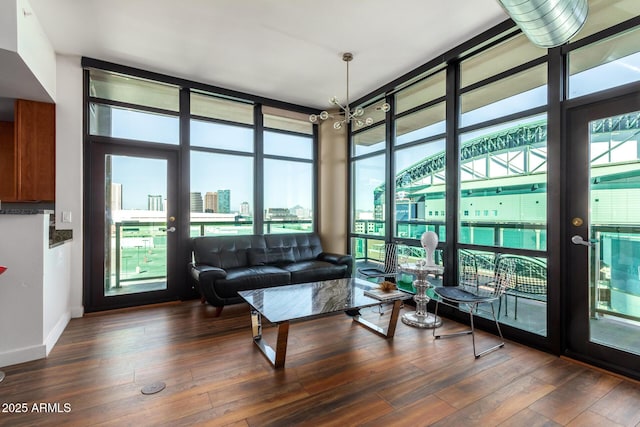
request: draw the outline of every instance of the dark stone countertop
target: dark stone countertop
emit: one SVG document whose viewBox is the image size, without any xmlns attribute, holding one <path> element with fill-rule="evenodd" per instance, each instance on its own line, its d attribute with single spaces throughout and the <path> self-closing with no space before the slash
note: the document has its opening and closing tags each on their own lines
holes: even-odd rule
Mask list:
<svg viewBox="0 0 640 427">
<path fill-rule="evenodd" d="M 51 248 L 63 244 L 68 241 L 72 240 L 72 230 L 66 230 L 68 229 L 62 230 L 50 229 L 49 238 L 49 247 Z"/>
<path fill-rule="evenodd" d="M 50 214 L 54 212 L 48 209 L 28 208 L 11 208 L 9 209 L 0 209 L 0 215 L 25 215 L 46 214 Z"/>
</svg>

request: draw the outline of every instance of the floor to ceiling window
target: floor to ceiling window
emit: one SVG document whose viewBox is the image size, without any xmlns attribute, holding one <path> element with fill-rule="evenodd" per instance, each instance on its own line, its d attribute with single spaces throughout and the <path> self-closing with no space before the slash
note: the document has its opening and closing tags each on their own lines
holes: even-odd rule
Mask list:
<svg viewBox="0 0 640 427">
<path fill-rule="evenodd" d="M 191 92 L 190 147 L 190 233 L 192 237 L 202 235 L 253 234 L 254 184 L 254 159 L 255 155 L 254 104 L 221 98 L 211 94 Z"/>
<path fill-rule="evenodd" d="M 460 61 L 460 91 L 459 168 L 458 251 L 471 258 L 481 280 L 492 280 L 493 270 L 499 258 L 510 258 L 516 263 L 516 278 L 499 304 L 498 320 L 514 327 L 544 336 L 547 332 L 547 274 L 546 251 L 547 219 L 547 122 L 546 118 L 547 90 L 546 50 L 533 46 L 524 35 L 518 35 Z"/>
<path fill-rule="evenodd" d="M 316 209 L 314 200 L 316 176 L 314 159 L 316 158 L 313 133 L 314 129 L 307 116 L 272 108 L 263 108 L 264 126 L 263 150 L 264 154 L 263 204 L 265 209 L 264 234 L 277 233 L 308 232 L 314 229 L 314 213 Z"/>
<path fill-rule="evenodd" d="M 514 26 L 504 23 L 354 102 L 361 106 L 383 97 L 393 100 L 391 114 L 367 131 L 351 127 L 352 243 L 358 263 L 380 261 L 370 247 L 381 249 L 385 243 L 396 242 L 413 247 L 414 254 L 420 254 L 419 236 L 426 230 L 437 231 L 443 251 L 439 261 L 446 267 L 444 278 L 454 284 L 460 259 L 473 259 L 479 281 L 492 279 L 496 263 L 502 257 L 514 260 L 517 278 L 499 303 L 499 319 L 509 334 L 537 345 L 561 349 L 561 338 L 569 329 L 559 332 L 567 309 L 562 281 L 571 271 L 561 258 L 567 244 L 557 236 L 572 230 L 565 224 L 582 223 L 583 218 L 560 218 L 568 209 L 563 200 L 572 189 L 562 183 L 571 178 L 565 157 L 567 120 L 564 113 L 595 100 L 620 96 L 637 90 L 640 79 L 639 39 L 640 3 L 629 0 L 590 0 L 588 21 L 575 39 L 560 48 L 549 50 L 536 47 Z M 597 298 L 592 298 L 597 316 L 617 316 L 631 323 L 628 312 L 636 303 L 629 284 L 616 283 L 608 274 L 613 258 L 611 223 L 632 208 L 619 208 L 608 222 L 602 220 L 612 190 L 625 191 L 625 201 L 634 193 L 620 189 L 633 187 L 636 150 L 633 105 L 627 113 L 612 115 L 609 121 L 591 119 L 593 126 L 590 144 L 592 172 L 612 167 L 630 169 L 625 176 L 591 178 L 591 220 L 604 224 L 600 237 L 585 236 L 586 242 L 600 249 L 599 272 L 593 274 Z M 633 247 L 635 224 L 629 224 L 625 233 L 615 230 L 627 249 Z M 367 217 L 373 225 L 362 228 Z M 364 139 L 369 131 L 378 137 Z M 623 293 L 628 300 L 621 302 Z"/>
<path fill-rule="evenodd" d="M 317 127 L 308 121 L 310 109 L 143 71 L 83 58 L 86 80 L 86 188 L 90 188 L 85 206 L 87 217 L 85 232 L 92 237 L 86 252 L 89 280 L 85 282 L 87 312 L 169 300 L 191 295 L 191 282 L 184 277 L 184 267 L 190 258 L 189 238 L 194 236 L 315 231 Z"/>
<path fill-rule="evenodd" d="M 353 135 L 351 153 L 352 157 L 351 168 L 352 179 L 351 192 L 351 213 L 353 219 L 350 226 L 352 235 L 351 246 L 355 259 L 365 262 L 372 260 L 384 263 L 385 251 L 386 189 L 385 184 L 386 164 L 385 155 L 387 143 L 385 133 L 385 123 L 370 126 L 361 130 Z"/>
</svg>

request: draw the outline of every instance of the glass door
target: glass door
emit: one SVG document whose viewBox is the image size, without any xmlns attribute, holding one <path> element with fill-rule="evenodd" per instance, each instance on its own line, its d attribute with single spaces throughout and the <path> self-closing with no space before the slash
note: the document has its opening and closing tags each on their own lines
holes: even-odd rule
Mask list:
<svg viewBox="0 0 640 427">
<path fill-rule="evenodd" d="M 88 242 L 91 247 L 91 275 L 88 310 L 97 310 L 136 305 L 175 299 L 177 294 L 174 277 L 175 268 L 170 260 L 176 260 L 177 222 L 176 196 L 177 192 L 176 152 L 96 144 L 92 147 L 91 164 L 91 238 Z"/>
<path fill-rule="evenodd" d="M 640 377 L 640 265 L 640 95 L 630 96 L 577 108 L 569 112 L 568 119 L 567 175 L 566 198 L 567 203 L 566 234 L 567 273 L 568 283 L 565 304 L 567 316 L 566 344 L 568 355 L 636 378 Z"/>
</svg>

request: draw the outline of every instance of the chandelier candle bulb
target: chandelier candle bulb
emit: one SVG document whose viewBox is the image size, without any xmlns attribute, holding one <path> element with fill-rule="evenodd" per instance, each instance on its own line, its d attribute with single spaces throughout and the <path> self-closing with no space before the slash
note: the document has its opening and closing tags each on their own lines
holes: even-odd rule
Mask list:
<svg viewBox="0 0 640 427">
<path fill-rule="evenodd" d="M 343 106 L 335 95 L 329 99 L 330 103 L 339 107 L 342 110 L 336 114 L 341 116 L 337 118 L 333 125 L 334 129 L 339 130 L 346 124 L 354 123 L 356 127 L 361 127 L 368 126 L 374 123 L 374 119 L 370 117 L 359 119 L 365 115 L 365 109 L 362 107 L 357 107 L 352 110 L 349 104 L 349 63 L 353 58 L 353 54 L 348 52 L 343 54 L 342 58 L 346 63 L 346 104 Z M 316 123 L 319 119 L 323 121 L 335 117 L 326 111 L 321 111 L 319 115 L 311 114 L 308 120 L 312 123 Z M 375 110 L 386 112 L 390 111 L 391 106 L 385 102 L 379 106 L 375 107 Z"/>
</svg>

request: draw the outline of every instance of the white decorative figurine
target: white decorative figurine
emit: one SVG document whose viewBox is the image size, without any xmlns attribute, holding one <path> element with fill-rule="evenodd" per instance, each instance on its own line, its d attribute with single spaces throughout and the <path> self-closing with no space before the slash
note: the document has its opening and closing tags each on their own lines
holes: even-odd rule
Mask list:
<svg viewBox="0 0 640 427">
<path fill-rule="evenodd" d="M 420 241 L 421 241 L 421 245 L 425 250 L 426 266 L 435 266 L 434 255 L 438 242 L 438 236 L 435 232 L 431 231 L 427 231 L 422 234 Z"/>
</svg>

